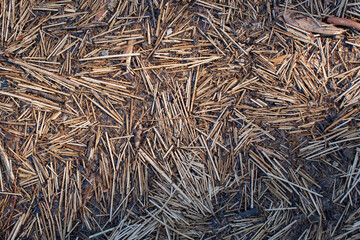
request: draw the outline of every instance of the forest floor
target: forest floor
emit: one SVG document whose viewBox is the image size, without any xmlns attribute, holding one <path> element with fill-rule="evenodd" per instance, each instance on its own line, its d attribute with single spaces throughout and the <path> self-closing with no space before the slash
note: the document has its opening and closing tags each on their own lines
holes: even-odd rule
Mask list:
<svg viewBox="0 0 360 240">
<path fill-rule="evenodd" d="M 353 239 L 360 239 L 360 160 L 360 38 L 357 29 L 345 28 L 339 33 L 327 35 L 308 32 L 300 26 L 293 26 L 284 20 L 284 13 L 289 10 L 320 21 L 332 16 L 360 20 L 360 4 L 355 1 L 335 1 L 205 0 L 187 1 L 143 0 L 121 1 L 110 0 L 44 1 L 5 0 L 0 2 L 0 158 L 0 239 Z"/>
</svg>

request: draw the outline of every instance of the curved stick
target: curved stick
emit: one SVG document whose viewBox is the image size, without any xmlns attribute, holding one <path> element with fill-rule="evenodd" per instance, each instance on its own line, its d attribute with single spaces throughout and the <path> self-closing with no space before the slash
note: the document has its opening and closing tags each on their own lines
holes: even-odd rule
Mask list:
<svg viewBox="0 0 360 240">
<path fill-rule="evenodd" d="M 327 22 L 331 24 L 342 26 L 351 27 L 355 29 L 360 31 L 360 23 L 352 20 L 343 18 L 335 17 L 329 17 L 328 19 L 327 17 Z"/>
</svg>

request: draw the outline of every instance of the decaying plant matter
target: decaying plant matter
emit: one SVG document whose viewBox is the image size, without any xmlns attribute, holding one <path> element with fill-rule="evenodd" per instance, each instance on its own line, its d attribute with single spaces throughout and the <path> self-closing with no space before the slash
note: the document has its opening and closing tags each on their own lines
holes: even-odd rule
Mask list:
<svg viewBox="0 0 360 240">
<path fill-rule="evenodd" d="M 337 36 L 324 36 L 285 21 L 283 13 L 295 12 L 317 24 L 330 16 L 359 20 L 360 5 L 354 1 L 287 1 L 197 0 L 193 1 L 141 0 L 126 1 L 110 0 L 46 1 L 2 0 L 0 4 L 0 166 L 0 239 L 352 239 L 359 239 L 360 125 L 359 115 L 360 85 L 359 38 L 356 30 L 335 28 Z"/>
</svg>

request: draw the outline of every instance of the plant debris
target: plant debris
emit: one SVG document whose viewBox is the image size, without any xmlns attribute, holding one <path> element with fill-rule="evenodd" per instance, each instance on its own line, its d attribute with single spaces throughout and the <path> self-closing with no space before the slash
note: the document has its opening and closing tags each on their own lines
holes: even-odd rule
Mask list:
<svg viewBox="0 0 360 240">
<path fill-rule="evenodd" d="M 327 22 L 331 24 L 342 26 L 351 27 L 359 31 L 360 31 L 360 23 L 349 19 L 334 17 L 329 17 L 328 19 L 327 17 Z"/>
<path fill-rule="evenodd" d="M 331 16 L 359 20 L 360 5 L 353 1 L 273 1 L 197 0 L 193 1 L 161 0 L 118 1 L 114 0 L 42 1 L 5 0 L 0 2 L 0 169 L 0 239 L 345 239 L 360 239 L 359 185 L 360 179 L 360 83 L 359 38 L 355 29 L 345 30 L 326 25 L 315 19 L 325 19 Z"/>
<path fill-rule="evenodd" d="M 318 21 L 313 18 L 300 14 L 290 10 L 285 10 L 284 15 L 284 19 L 286 23 L 298 28 L 309 32 L 322 34 L 325 35 L 336 35 L 341 34 L 346 30 L 339 28 L 338 28 L 333 25 L 326 24 L 325 22 Z M 328 21 L 329 23 L 334 23 L 333 18 L 330 18 L 330 22 Z M 338 25 L 342 25 L 344 24 L 335 24 Z M 335 22 L 336 23 L 336 19 Z"/>
</svg>

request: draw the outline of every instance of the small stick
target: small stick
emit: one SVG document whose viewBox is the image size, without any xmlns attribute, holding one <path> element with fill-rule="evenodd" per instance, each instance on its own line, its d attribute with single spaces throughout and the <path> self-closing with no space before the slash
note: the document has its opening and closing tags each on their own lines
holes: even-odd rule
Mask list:
<svg viewBox="0 0 360 240">
<path fill-rule="evenodd" d="M 329 24 L 332 24 L 342 26 L 351 27 L 355 29 L 360 31 L 360 23 L 352 20 L 343 18 L 335 17 L 330 17 L 326 19 Z"/>
</svg>

